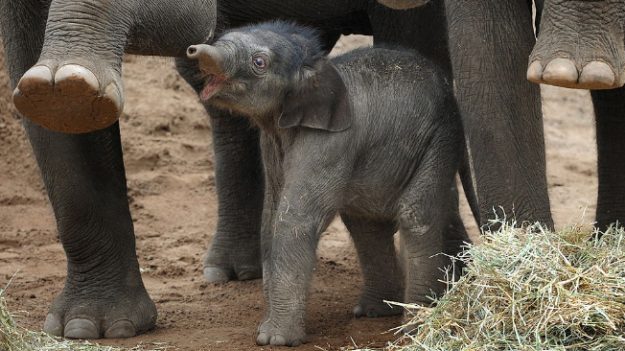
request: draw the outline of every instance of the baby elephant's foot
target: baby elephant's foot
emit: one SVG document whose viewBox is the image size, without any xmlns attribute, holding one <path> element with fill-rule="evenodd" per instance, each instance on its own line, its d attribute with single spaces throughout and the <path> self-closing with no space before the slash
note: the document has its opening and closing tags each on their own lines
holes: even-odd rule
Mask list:
<svg viewBox="0 0 625 351">
<path fill-rule="evenodd" d="M 256 342 L 258 345 L 289 346 L 298 346 L 306 342 L 306 337 L 303 325 L 296 323 L 278 323 L 270 318 L 260 325 Z"/>
<path fill-rule="evenodd" d="M 365 299 L 361 299 L 358 305 L 354 306 L 353 313 L 356 318 L 363 317 L 375 318 L 396 315 L 400 315 L 403 309 L 400 306 L 390 305 L 380 299 L 381 300 Z"/>
</svg>

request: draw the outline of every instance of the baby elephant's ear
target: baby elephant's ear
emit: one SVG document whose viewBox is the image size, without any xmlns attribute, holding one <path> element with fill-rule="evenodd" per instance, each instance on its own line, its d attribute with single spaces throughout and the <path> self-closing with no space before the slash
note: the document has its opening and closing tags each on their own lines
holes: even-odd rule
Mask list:
<svg viewBox="0 0 625 351">
<path fill-rule="evenodd" d="M 334 132 L 344 131 L 351 126 L 351 110 L 347 90 L 341 77 L 334 66 L 330 62 L 326 61 L 316 67 L 312 73 L 300 81 L 298 86 L 286 96 L 279 122 L 279 128 L 288 128 L 300 126 Z"/>
</svg>

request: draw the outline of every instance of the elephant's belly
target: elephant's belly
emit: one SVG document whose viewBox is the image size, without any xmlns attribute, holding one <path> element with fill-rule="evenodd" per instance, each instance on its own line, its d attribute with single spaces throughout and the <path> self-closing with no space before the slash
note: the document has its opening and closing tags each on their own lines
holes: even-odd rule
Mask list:
<svg viewBox="0 0 625 351">
<path fill-rule="evenodd" d="M 416 151 L 424 148 L 412 145 L 418 138 L 413 136 L 397 139 L 406 140 L 411 140 L 411 144 L 407 148 L 403 143 L 388 142 L 370 146 L 370 150 L 376 150 L 362 156 L 354 164 L 350 179 L 345 182 L 346 186 L 342 198 L 342 206 L 345 210 L 356 215 L 387 220 L 396 218 L 400 207 L 399 201 L 405 197 L 407 192 L 413 183 L 422 158 L 421 152 Z"/>
<path fill-rule="evenodd" d="M 401 177 L 405 179 L 400 179 L 392 177 L 385 177 L 373 178 L 370 174 L 369 177 L 357 179 L 351 182 L 344 192 L 342 197 L 343 201 L 342 206 L 343 212 L 348 213 L 354 216 L 372 218 L 383 220 L 393 220 L 397 218 L 400 200 L 403 196 L 406 190 L 406 186 L 410 181 L 410 177 Z"/>
<path fill-rule="evenodd" d="M 350 189 L 345 192 L 344 201 L 341 212 L 348 214 L 355 217 L 363 217 L 375 219 L 386 220 L 395 219 L 397 215 L 397 199 L 388 196 L 384 196 L 376 189 L 372 189 L 369 191 L 362 189 L 356 190 Z"/>
</svg>

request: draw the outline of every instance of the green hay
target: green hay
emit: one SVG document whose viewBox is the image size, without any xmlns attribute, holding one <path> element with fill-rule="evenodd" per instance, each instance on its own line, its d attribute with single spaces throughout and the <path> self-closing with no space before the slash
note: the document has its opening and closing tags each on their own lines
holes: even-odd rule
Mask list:
<svg viewBox="0 0 625 351">
<path fill-rule="evenodd" d="M 144 345 L 139 345 L 131 349 L 127 349 L 109 346 L 104 346 L 84 341 L 71 341 L 53 337 L 42 332 L 36 332 L 25 329 L 17 325 L 7 308 L 3 294 L 4 290 L 0 289 L 0 351 L 149 351 L 165 351 L 169 347 L 155 345 L 155 348 L 146 349 Z"/>
<path fill-rule="evenodd" d="M 416 328 L 411 335 L 405 335 L 387 349 L 395 351 L 488 351 L 492 350 L 539 351 L 552 350 L 565 351 L 592 351 L 625 350 L 625 231 L 621 228 L 611 228 L 598 240 L 587 231 L 575 228 L 556 233 L 549 232 L 537 225 L 521 230 L 505 223 L 499 231 L 483 234 L 483 243 L 469 248 L 459 259 L 467 263 L 467 272 L 457 283 L 450 283 L 448 293 L 439 300 L 436 307 L 431 309 L 415 306 L 404 306 L 416 317 L 407 325 Z"/>
</svg>

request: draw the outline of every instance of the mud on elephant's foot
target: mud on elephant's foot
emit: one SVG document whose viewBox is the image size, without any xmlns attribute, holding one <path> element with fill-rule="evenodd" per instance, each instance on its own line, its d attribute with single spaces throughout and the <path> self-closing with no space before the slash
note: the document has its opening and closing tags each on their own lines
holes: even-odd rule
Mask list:
<svg viewBox="0 0 625 351">
<path fill-rule="evenodd" d="M 266 345 L 279 346 L 292 346 L 290 347 L 298 346 L 306 342 L 306 336 L 303 324 L 303 322 L 298 323 L 296 322 L 282 322 L 270 317 L 263 322 L 259 327 L 256 342 L 257 344 L 262 346 Z"/>
<path fill-rule="evenodd" d="M 123 98 L 121 84 L 117 73 L 100 74 L 99 76 L 94 73 L 95 69 L 90 69 L 81 64 L 69 63 L 61 65 L 48 61 L 43 61 L 28 70 L 21 78 L 13 94 L 14 103 L 20 113 L 41 126 L 54 131 L 69 133 L 86 133 L 106 128 L 118 120 L 123 107 Z"/>
<path fill-rule="evenodd" d="M 154 328 L 156 322 L 157 314 L 155 305 L 143 287 L 143 286 L 132 289 L 108 290 L 102 295 L 85 295 L 88 289 L 76 289 L 77 294 L 67 288 L 55 299 L 46 318 L 43 330 L 52 335 L 76 339 L 121 338 L 133 337 Z"/>
<path fill-rule="evenodd" d="M 247 280 L 258 279 L 262 277 L 262 266 L 260 256 L 260 239 L 252 239 L 243 241 L 231 242 L 227 236 L 216 234 L 211 246 L 206 255 L 203 273 L 204 277 L 207 281 L 212 283 L 225 282 L 233 280 Z M 223 236 L 227 240 L 222 240 Z"/>
</svg>

